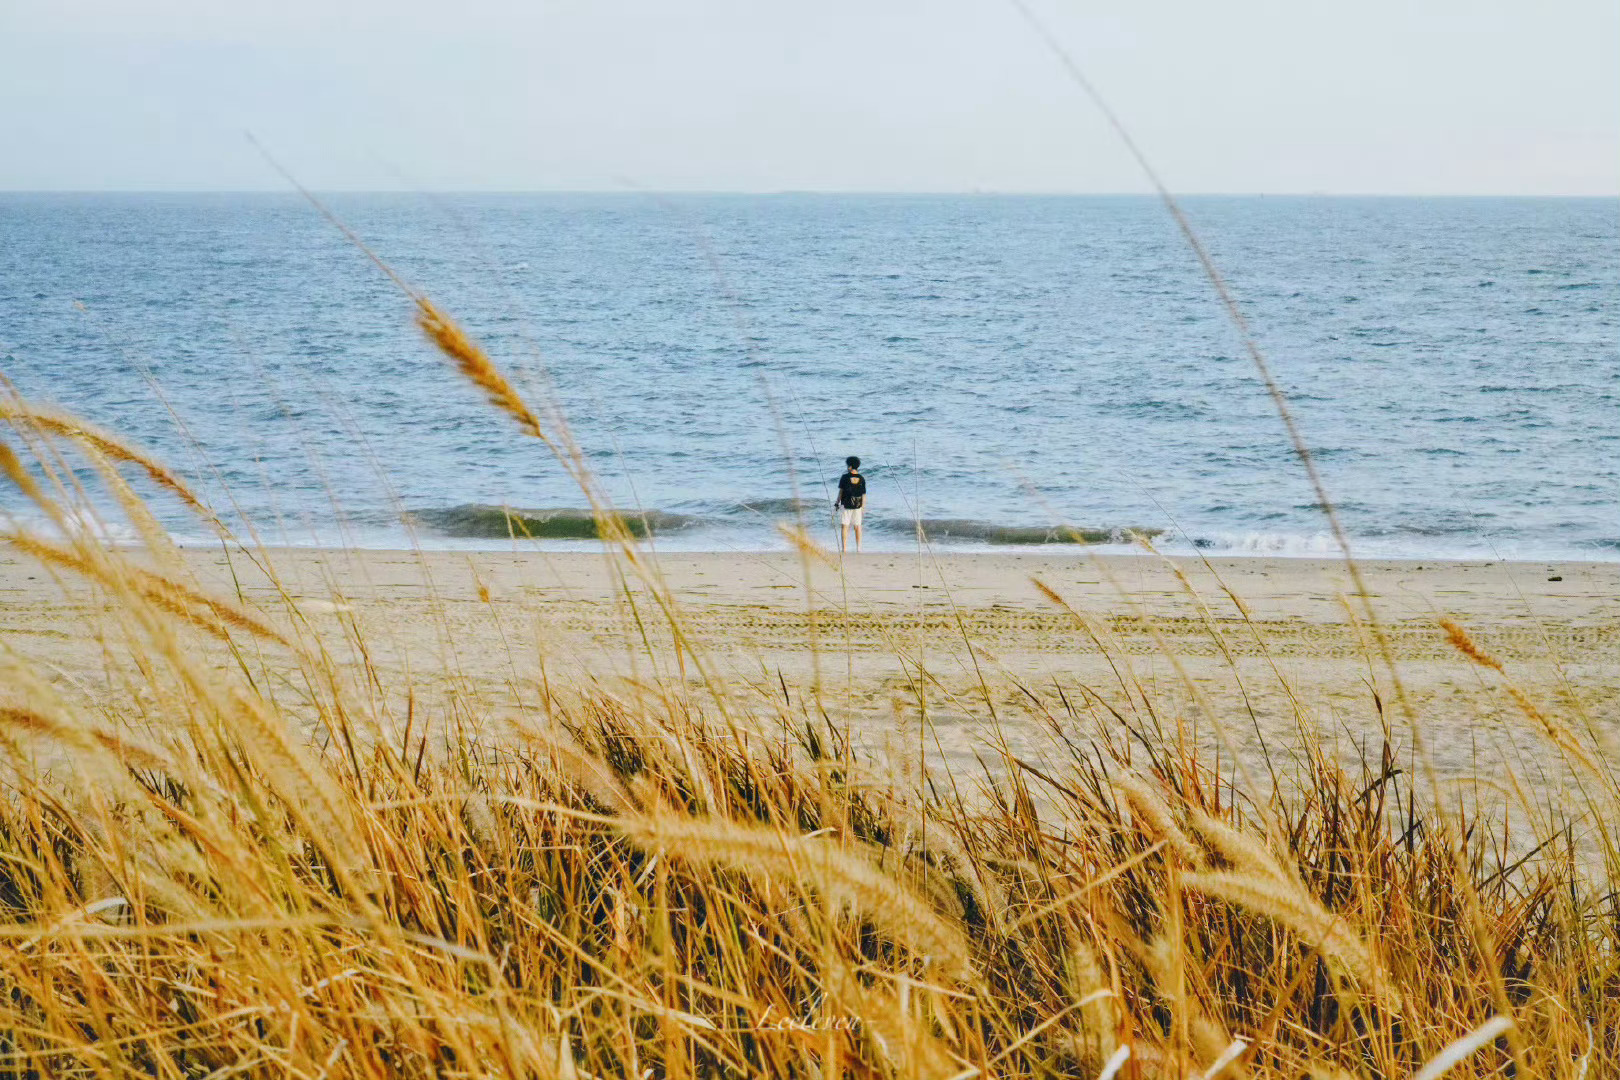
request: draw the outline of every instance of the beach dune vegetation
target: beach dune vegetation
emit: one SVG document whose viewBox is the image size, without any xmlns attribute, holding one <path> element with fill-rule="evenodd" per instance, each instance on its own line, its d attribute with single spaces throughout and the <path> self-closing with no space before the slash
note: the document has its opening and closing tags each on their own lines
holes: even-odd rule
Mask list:
<svg viewBox="0 0 1620 1080">
<path fill-rule="evenodd" d="M 1031 694 L 1025 721 L 1045 729 L 1053 752 L 1036 763 L 1008 749 L 991 695 L 972 717 L 986 746 L 978 771 L 898 770 L 868 755 L 805 694 L 743 711 L 681 634 L 680 612 L 634 528 L 592 486 L 561 431 L 535 411 L 448 316 L 420 301 L 425 331 L 518 427 L 576 465 L 605 556 L 654 598 L 642 615 L 681 651 L 687 677 L 618 684 L 514 679 L 515 702 L 490 703 L 450 672 L 400 672 L 375 658 L 350 623 L 317 616 L 285 589 L 268 600 L 208 593 L 151 537 L 117 547 L 80 522 L 92 504 L 82 460 L 128 515 L 141 514 L 120 466 L 188 492 L 182 480 L 106 433 L 12 398 L 1 411 L 0 460 L 22 513 L 6 522 L 6 544 L 94 601 L 81 632 L 99 635 L 107 662 L 101 686 L 75 686 L 11 648 L 0 647 L 0 1075 L 21 1076 L 1001 1077 L 1598 1077 L 1620 1075 L 1620 870 L 1614 778 L 1576 730 L 1549 727 L 1548 753 L 1566 756 L 1581 788 L 1557 809 L 1523 798 L 1534 836 L 1513 831 L 1506 809 L 1444 796 L 1421 770 L 1421 720 L 1383 701 L 1385 738 L 1348 767 L 1304 730 L 1299 768 L 1263 784 L 1186 739 L 1145 690 L 1130 713 L 1083 703 L 1055 712 Z M 273 552 L 234 536 L 204 511 L 229 558 L 276 579 Z"/>
</svg>

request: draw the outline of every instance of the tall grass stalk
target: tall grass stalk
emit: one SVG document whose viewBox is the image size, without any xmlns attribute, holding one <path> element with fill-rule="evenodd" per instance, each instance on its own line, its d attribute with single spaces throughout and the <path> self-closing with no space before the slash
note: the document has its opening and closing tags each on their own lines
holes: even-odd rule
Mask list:
<svg viewBox="0 0 1620 1080">
<path fill-rule="evenodd" d="M 11 528 L 10 545 L 99 599 L 108 674 L 99 694 L 82 693 L 9 650 L 0 665 L 0 1076 L 442 1076 L 1343 1077 L 1620 1075 L 1620 863 L 1602 825 L 1616 815 L 1613 775 L 1570 726 L 1541 722 L 1549 747 L 1582 768 L 1584 801 L 1532 815 L 1540 835 L 1511 837 L 1499 805 L 1438 806 L 1399 771 L 1395 736 L 1351 767 L 1325 751 L 1299 708 L 1303 766 L 1266 787 L 1215 768 L 1100 625 L 1046 590 L 1114 664 L 1134 716 L 1091 707 L 1055 714 L 1030 693 L 1020 715 L 962 636 L 984 699 L 954 703 L 982 727 L 987 754 L 976 772 L 863 759 L 849 730 L 786 699 L 741 707 L 691 637 L 654 561 L 600 497 L 562 430 L 547 425 L 449 316 L 434 312 L 428 336 L 529 435 L 544 437 L 591 497 L 628 597 L 642 597 L 641 641 L 666 640 L 689 661 L 688 676 L 614 688 L 584 680 L 515 678 L 498 704 L 453 672 L 393 672 L 374 663 L 355 622 L 332 634 L 279 589 L 263 604 L 214 596 L 144 548 L 110 548 L 90 529 L 47 538 Z M 15 403 L 0 458 L 9 482 L 53 523 L 81 520 L 92 494 L 63 482 L 59 454 L 99 454 L 115 506 L 128 498 L 106 469 L 167 475 L 150 457 L 74 421 Z M 1015 753 L 1003 732 L 1014 723 L 1044 729 L 1051 753 L 1039 764 Z M 416 704 L 427 679 L 453 682 L 452 705 L 431 724 Z M 1475 661 L 1506 673 L 1458 627 L 1446 631 Z M 1576 826 L 1600 825 L 1596 858 Z M 543 657 L 543 640 L 508 645 Z"/>
</svg>

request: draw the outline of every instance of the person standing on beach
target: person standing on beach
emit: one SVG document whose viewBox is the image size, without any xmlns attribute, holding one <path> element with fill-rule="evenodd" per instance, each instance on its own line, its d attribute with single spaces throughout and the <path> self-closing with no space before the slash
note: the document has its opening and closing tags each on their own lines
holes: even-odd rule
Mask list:
<svg viewBox="0 0 1620 1080">
<path fill-rule="evenodd" d="M 854 455 L 846 459 L 847 471 L 837 479 L 839 491 L 835 505 L 840 514 L 840 551 L 847 551 L 849 529 L 853 524 L 857 554 L 861 551 L 863 530 L 862 526 L 866 481 L 859 471 L 860 459 Z"/>
</svg>

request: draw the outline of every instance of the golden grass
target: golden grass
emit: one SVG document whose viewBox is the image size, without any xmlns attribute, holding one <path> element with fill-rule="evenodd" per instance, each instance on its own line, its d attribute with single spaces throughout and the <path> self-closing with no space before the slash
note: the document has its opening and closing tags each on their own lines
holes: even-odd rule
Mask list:
<svg viewBox="0 0 1620 1080">
<path fill-rule="evenodd" d="M 73 441 L 111 460 L 136 465 L 158 486 L 170 492 L 205 520 L 212 520 L 212 515 L 194 493 L 173 471 L 146 452 L 79 418 L 13 397 L 0 397 L 0 419 L 24 433 L 36 432 Z M 25 486 L 24 491 L 31 496 L 38 491 Z M 15 475 L 9 465 L 5 468 L 9 475 Z"/>
<path fill-rule="evenodd" d="M 265 621 L 224 600 L 206 595 L 185 584 L 135 566 L 127 560 L 109 558 L 105 552 L 81 540 L 76 551 L 23 532 L 0 534 L 0 541 L 48 565 L 72 571 L 115 590 L 126 589 L 167 613 L 186 619 L 217 637 L 228 639 L 232 627 L 286 645 L 283 636 Z"/>
<path fill-rule="evenodd" d="M 538 418 L 483 349 L 470 338 L 457 323 L 425 297 L 417 296 L 417 325 L 440 350 L 455 363 L 462 375 L 481 389 L 491 403 L 514 419 L 524 433 L 550 443 Z"/>
<path fill-rule="evenodd" d="M 289 610 L 293 640 L 261 616 L 135 565 L 142 553 L 12 536 L 19 549 L 109 598 L 107 692 L 94 703 L 77 700 L 19 659 L 0 673 L 0 1076 L 1069 1077 L 1594 1077 L 1620 1075 L 1620 858 L 1576 831 L 1615 818 L 1614 779 L 1566 724 L 1547 727 L 1550 746 L 1586 768 L 1590 786 L 1509 855 L 1502 809 L 1434 805 L 1392 765 L 1403 748 L 1387 744 L 1349 770 L 1304 737 L 1304 765 L 1279 791 L 1242 790 L 1180 737 L 1153 745 L 1148 765 L 1133 764 L 1115 722 L 1029 708 L 1061 762 L 1034 767 L 1008 752 L 988 703 L 976 717 L 993 752 L 977 774 L 898 778 L 810 708 L 738 715 L 708 676 L 613 693 L 593 684 L 514 683 L 515 708 L 461 689 L 435 724 L 418 713 L 415 677 L 374 668 L 360 641 L 324 640 Z M 423 328 L 466 376 L 534 437 L 540 424 L 480 348 L 423 301 Z M 668 599 L 646 612 L 685 651 L 677 610 Z M 9 449 L 0 458 L 12 485 L 35 483 Z M 1500 673 L 1459 627 L 1446 629 L 1461 650 Z M 14 406 L 8 417 L 38 432 L 41 412 Z M 53 433 L 90 430 L 57 416 Z"/>
</svg>

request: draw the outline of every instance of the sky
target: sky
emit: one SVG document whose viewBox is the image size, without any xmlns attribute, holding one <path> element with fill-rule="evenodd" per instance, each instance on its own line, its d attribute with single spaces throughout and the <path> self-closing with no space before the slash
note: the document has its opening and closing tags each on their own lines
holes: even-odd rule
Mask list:
<svg viewBox="0 0 1620 1080">
<path fill-rule="evenodd" d="M 302 184 L 320 190 L 870 191 L 1135 192 L 1149 190 L 1140 169 L 1010 0 L 394 0 L 0 0 L 0 190 L 280 190 L 286 185 L 244 135 L 250 131 Z M 1142 0 L 1134 4 L 1028 0 L 1030 8 L 1097 86 L 1175 192 L 1562 195 L 1620 195 L 1620 4 L 1612 0 Z"/>
</svg>

